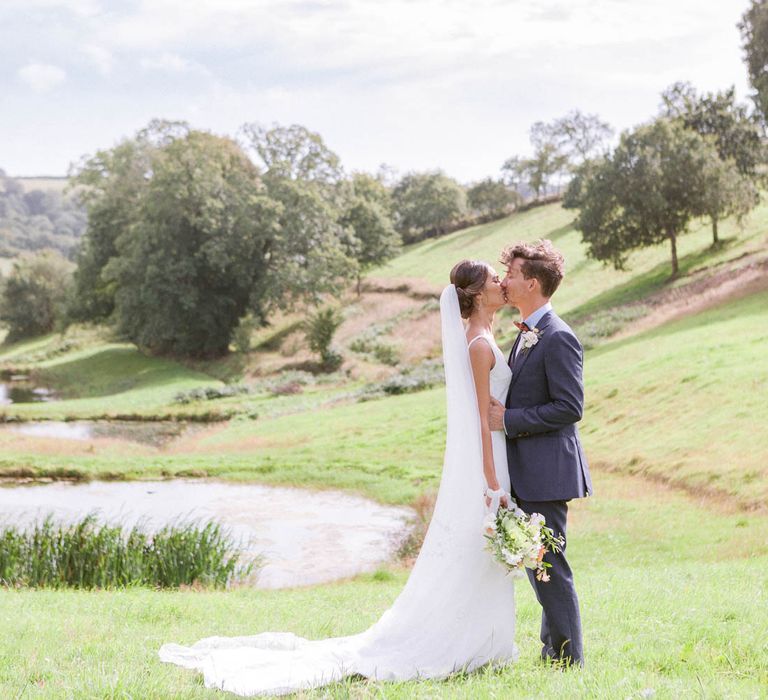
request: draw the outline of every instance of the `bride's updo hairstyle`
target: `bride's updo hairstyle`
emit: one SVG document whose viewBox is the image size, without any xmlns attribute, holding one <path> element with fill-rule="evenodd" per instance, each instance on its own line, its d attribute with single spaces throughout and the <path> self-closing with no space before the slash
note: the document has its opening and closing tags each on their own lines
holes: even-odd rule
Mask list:
<svg viewBox="0 0 768 700">
<path fill-rule="evenodd" d="M 489 266 L 483 261 L 463 260 L 454 266 L 450 274 L 450 282 L 456 287 L 460 310 L 462 318 L 468 319 L 476 306 L 476 298 L 482 291 L 486 283 L 489 272 Z"/>
</svg>

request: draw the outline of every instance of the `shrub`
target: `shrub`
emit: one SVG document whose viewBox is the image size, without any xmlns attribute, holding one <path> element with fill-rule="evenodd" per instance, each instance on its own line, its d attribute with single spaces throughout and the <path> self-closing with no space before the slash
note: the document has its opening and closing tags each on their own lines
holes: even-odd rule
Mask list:
<svg viewBox="0 0 768 700">
<path fill-rule="evenodd" d="M 304 331 L 311 350 L 320 356 L 323 367 L 326 371 L 333 371 L 339 367 L 343 359 L 339 353 L 331 348 L 331 342 L 336 331 L 343 322 L 343 318 L 340 312 L 332 307 L 326 307 L 315 311 L 308 316 L 304 324 Z"/>
</svg>

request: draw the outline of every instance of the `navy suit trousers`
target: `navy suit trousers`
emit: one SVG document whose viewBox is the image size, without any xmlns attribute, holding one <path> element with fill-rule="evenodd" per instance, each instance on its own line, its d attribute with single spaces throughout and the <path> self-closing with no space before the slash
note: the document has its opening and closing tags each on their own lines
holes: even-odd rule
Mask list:
<svg viewBox="0 0 768 700">
<path fill-rule="evenodd" d="M 528 576 L 542 609 L 541 627 L 542 657 L 571 664 L 583 665 L 583 648 L 579 604 L 573 580 L 572 572 L 565 556 L 565 547 L 558 553 L 547 552 L 543 560 L 553 565 L 546 570 L 551 579 L 547 583 L 536 580 L 534 571 L 526 569 Z M 535 512 L 539 513 L 545 517 L 547 526 L 551 528 L 556 536 L 566 536 L 566 525 L 568 508 L 567 501 L 528 501 L 516 499 L 521 509 L 528 514 Z"/>
</svg>

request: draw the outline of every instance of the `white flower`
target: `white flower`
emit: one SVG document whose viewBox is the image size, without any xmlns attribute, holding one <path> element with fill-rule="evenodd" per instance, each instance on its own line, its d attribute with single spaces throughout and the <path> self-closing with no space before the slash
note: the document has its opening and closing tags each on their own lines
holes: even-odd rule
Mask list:
<svg viewBox="0 0 768 700">
<path fill-rule="evenodd" d="M 538 329 L 522 332 L 521 342 L 522 344 L 521 349 L 526 350 L 533 346 L 537 344 L 539 340 Z"/>
<path fill-rule="evenodd" d="M 497 528 L 496 523 L 496 515 L 489 512 L 485 517 L 483 521 L 483 529 L 489 534 L 495 533 Z"/>
</svg>

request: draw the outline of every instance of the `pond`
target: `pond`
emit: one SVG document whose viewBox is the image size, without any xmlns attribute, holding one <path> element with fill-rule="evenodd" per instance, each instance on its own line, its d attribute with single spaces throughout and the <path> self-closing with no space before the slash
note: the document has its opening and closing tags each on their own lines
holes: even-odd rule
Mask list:
<svg viewBox="0 0 768 700">
<path fill-rule="evenodd" d="M 102 439 L 111 440 L 122 440 L 161 448 L 188 431 L 205 429 L 204 423 L 192 426 L 184 422 L 166 421 L 132 421 L 101 420 L 97 421 L 47 421 L 0 424 L 0 430 L 5 430 L 31 437 L 64 439 L 62 440 L 90 441 Z"/>
<path fill-rule="evenodd" d="M 27 375 L 13 375 L 0 382 L 0 405 L 4 405 L 22 403 L 30 403 L 56 400 L 56 394 L 49 388 L 36 385 L 28 379 Z"/>
<path fill-rule="evenodd" d="M 140 521 L 150 530 L 179 519 L 216 520 L 231 530 L 236 540 L 245 544 L 246 553 L 263 555 L 264 564 L 253 583 L 258 588 L 279 588 L 322 583 L 373 570 L 391 558 L 413 515 L 409 508 L 381 505 L 364 498 L 334 491 L 320 491 L 206 480 L 173 479 L 167 481 L 60 483 L 0 486 L 0 524 L 28 524 L 52 512 L 56 518 L 68 522 L 77 520 L 96 509 L 100 520 L 130 527 Z"/>
</svg>

